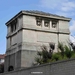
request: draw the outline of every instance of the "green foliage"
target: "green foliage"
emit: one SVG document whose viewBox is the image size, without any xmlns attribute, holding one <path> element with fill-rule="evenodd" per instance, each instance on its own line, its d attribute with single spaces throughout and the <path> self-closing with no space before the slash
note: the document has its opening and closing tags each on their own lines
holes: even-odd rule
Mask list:
<svg viewBox="0 0 75 75">
<path fill-rule="evenodd" d="M 75 45 L 71 42 L 69 43 L 75 53 Z"/>
<path fill-rule="evenodd" d="M 50 62 L 50 60 L 52 57 L 52 52 L 47 50 L 47 47 L 43 45 L 41 49 L 42 49 L 42 51 L 38 51 L 37 54 L 39 57 L 35 58 L 35 61 L 39 64 L 46 63 Z"/>
<path fill-rule="evenodd" d="M 56 61 L 60 60 L 64 60 L 72 58 L 75 58 L 75 51 L 74 50 L 70 50 L 72 49 L 71 46 L 70 46 L 65 45 L 64 47 L 63 43 L 59 43 L 58 46 L 58 47 L 60 51 L 56 52 L 58 53 L 53 53 L 54 48 L 55 48 L 53 44 L 49 44 L 50 47 L 49 52 L 46 46 L 42 46 L 41 50 L 42 48 L 42 51 L 38 51 L 37 54 L 39 57 L 38 56 L 35 60 L 38 64 L 42 64 Z"/>
<path fill-rule="evenodd" d="M 72 57 L 70 58 L 75 58 L 75 54 L 72 50 Z"/>
<path fill-rule="evenodd" d="M 62 58 L 64 58 L 64 54 L 65 50 L 64 52 L 64 47 L 63 43 L 60 43 L 59 41 L 58 48 L 60 49 Z"/>
<path fill-rule="evenodd" d="M 35 60 L 37 63 L 38 64 L 42 64 L 43 63 L 41 58 L 37 58 L 39 57 L 35 58 Z"/>
<path fill-rule="evenodd" d="M 64 47 L 63 43 L 59 43 L 58 46 L 59 50 L 60 48 L 62 58 L 64 59 L 65 58 L 69 58 L 69 60 L 72 56 L 73 54 L 73 50 L 72 52 L 71 47 L 66 45 Z"/>
<path fill-rule="evenodd" d="M 57 61 L 61 59 L 61 57 L 60 53 L 54 53 L 52 57 L 53 62 L 54 61 Z"/>
<path fill-rule="evenodd" d="M 66 57 L 70 59 L 72 56 L 72 52 L 71 48 L 65 45 L 65 47 L 64 48 Z"/>
</svg>

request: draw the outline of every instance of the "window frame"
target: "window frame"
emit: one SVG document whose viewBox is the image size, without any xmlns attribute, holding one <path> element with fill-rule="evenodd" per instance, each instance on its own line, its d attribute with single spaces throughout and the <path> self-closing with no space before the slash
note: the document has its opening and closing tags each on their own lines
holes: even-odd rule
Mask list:
<svg viewBox="0 0 75 75">
<path fill-rule="evenodd" d="M 39 16 L 37 19 L 36 17 L 36 25 L 38 26 L 42 26 L 42 20 Z"/>
<path fill-rule="evenodd" d="M 52 28 L 56 28 L 57 26 L 57 21 L 53 20 L 52 23 Z"/>
<path fill-rule="evenodd" d="M 50 21 L 48 20 L 44 20 L 44 25 L 45 27 L 49 27 L 50 23 Z M 46 24 L 47 22 L 47 26 Z"/>
<path fill-rule="evenodd" d="M 16 31 L 17 27 L 17 19 L 11 22 L 11 32 L 12 32 Z"/>
</svg>

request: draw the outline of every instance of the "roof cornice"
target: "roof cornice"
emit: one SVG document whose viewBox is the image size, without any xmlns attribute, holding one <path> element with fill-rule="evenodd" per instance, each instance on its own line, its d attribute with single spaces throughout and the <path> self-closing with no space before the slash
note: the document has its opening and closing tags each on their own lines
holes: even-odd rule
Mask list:
<svg viewBox="0 0 75 75">
<path fill-rule="evenodd" d="M 55 15 L 48 13 L 43 12 L 45 13 L 43 13 L 39 11 L 38 13 L 34 11 L 33 12 L 31 11 L 27 11 L 23 10 L 21 11 L 16 15 L 7 22 L 6 21 L 6 25 L 10 24 L 10 22 L 11 22 L 17 18 L 22 15 L 26 15 L 35 16 L 43 17 L 55 19 L 61 20 L 70 21 L 72 19 L 70 18 L 65 17 L 61 16 Z"/>
</svg>

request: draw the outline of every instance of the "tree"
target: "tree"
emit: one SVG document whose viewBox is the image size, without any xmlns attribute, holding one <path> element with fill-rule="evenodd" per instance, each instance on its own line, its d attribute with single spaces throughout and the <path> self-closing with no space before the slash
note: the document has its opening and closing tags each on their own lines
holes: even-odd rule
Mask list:
<svg viewBox="0 0 75 75">
<path fill-rule="evenodd" d="M 38 57 L 37 56 L 36 61 L 38 64 L 42 64 L 51 62 L 65 59 L 69 59 L 72 58 L 72 55 L 74 59 L 75 57 L 75 52 L 71 50 L 71 46 L 63 45 L 63 43 L 59 43 L 58 46 L 58 48 L 61 50 L 56 53 L 53 53 L 53 51 L 55 48 L 54 44 L 49 44 L 49 51 L 45 45 L 44 45 L 41 47 L 42 51 L 38 51 L 37 53 Z"/>
<path fill-rule="evenodd" d="M 66 57 L 70 59 L 71 58 L 73 53 L 70 46 L 69 48 L 66 44 L 64 48 L 65 49 L 65 53 Z"/>
<path fill-rule="evenodd" d="M 71 42 L 69 43 L 75 53 L 75 45 Z"/>
<path fill-rule="evenodd" d="M 73 51 L 71 50 L 71 46 L 67 45 L 69 46 L 65 45 L 62 44 L 64 43 L 59 43 L 58 46 L 59 50 L 60 48 L 62 58 L 64 58 L 64 56 L 65 56 L 70 59 L 72 57 Z"/>
<path fill-rule="evenodd" d="M 55 49 L 55 45 L 51 43 L 49 45 L 49 51 L 45 45 L 44 45 L 41 47 L 42 51 L 38 51 L 37 54 L 39 57 L 38 57 L 34 60 L 39 64 L 47 63 L 50 62 L 51 58 L 52 58 L 53 50 Z"/>
<path fill-rule="evenodd" d="M 58 48 L 60 49 L 62 58 L 64 58 L 64 52 L 65 52 L 63 43 L 60 43 L 59 41 Z"/>
</svg>

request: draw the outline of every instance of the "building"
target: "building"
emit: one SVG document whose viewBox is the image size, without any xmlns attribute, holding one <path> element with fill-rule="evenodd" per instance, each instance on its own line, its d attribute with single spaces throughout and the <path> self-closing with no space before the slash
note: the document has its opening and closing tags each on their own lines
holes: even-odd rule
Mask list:
<svg viewBox="0 0 75 75">
<path fill-rule="evenodd" d="M 5 54 L 0 54 L 0 73 L 3 73 L 4 71 L 4 66 L 5 58 Z"/>
<path fill-rule="evenodd" d="M 4 62 L 5 54 L 0 54 L 0 64 L 4 64 Z"/>
<path fill-rule="evenodd" d="M 23 68 L 24 67 L 28 67 L 32 66 L 35 61 L 36 60 L 34 60 L 37 55 L 37 51 L 40 50 L 42 45 L 47 45 L 45 46 L 49 47 L 49 43 L 53 43 L 55 44 L 55 48 L 54 52 L 57 52 L 58 49 L 57 48 L 58 42 L 62 42 L 66 44 L 67 44 L 67 40 L 68 42 L 70 32 L 69 31 L 69 21 L 72 19 L 61 16 L 55 15 L 48 13 L 47 13 L 40 11 L 22 11 L 20 12 L 6 23 L 7 29 L 7 47 L 5 61 L 5 72 L 6 70 L 7 72 L 11 65 L 12 66 L 14 70 Z"/>
</svg>

